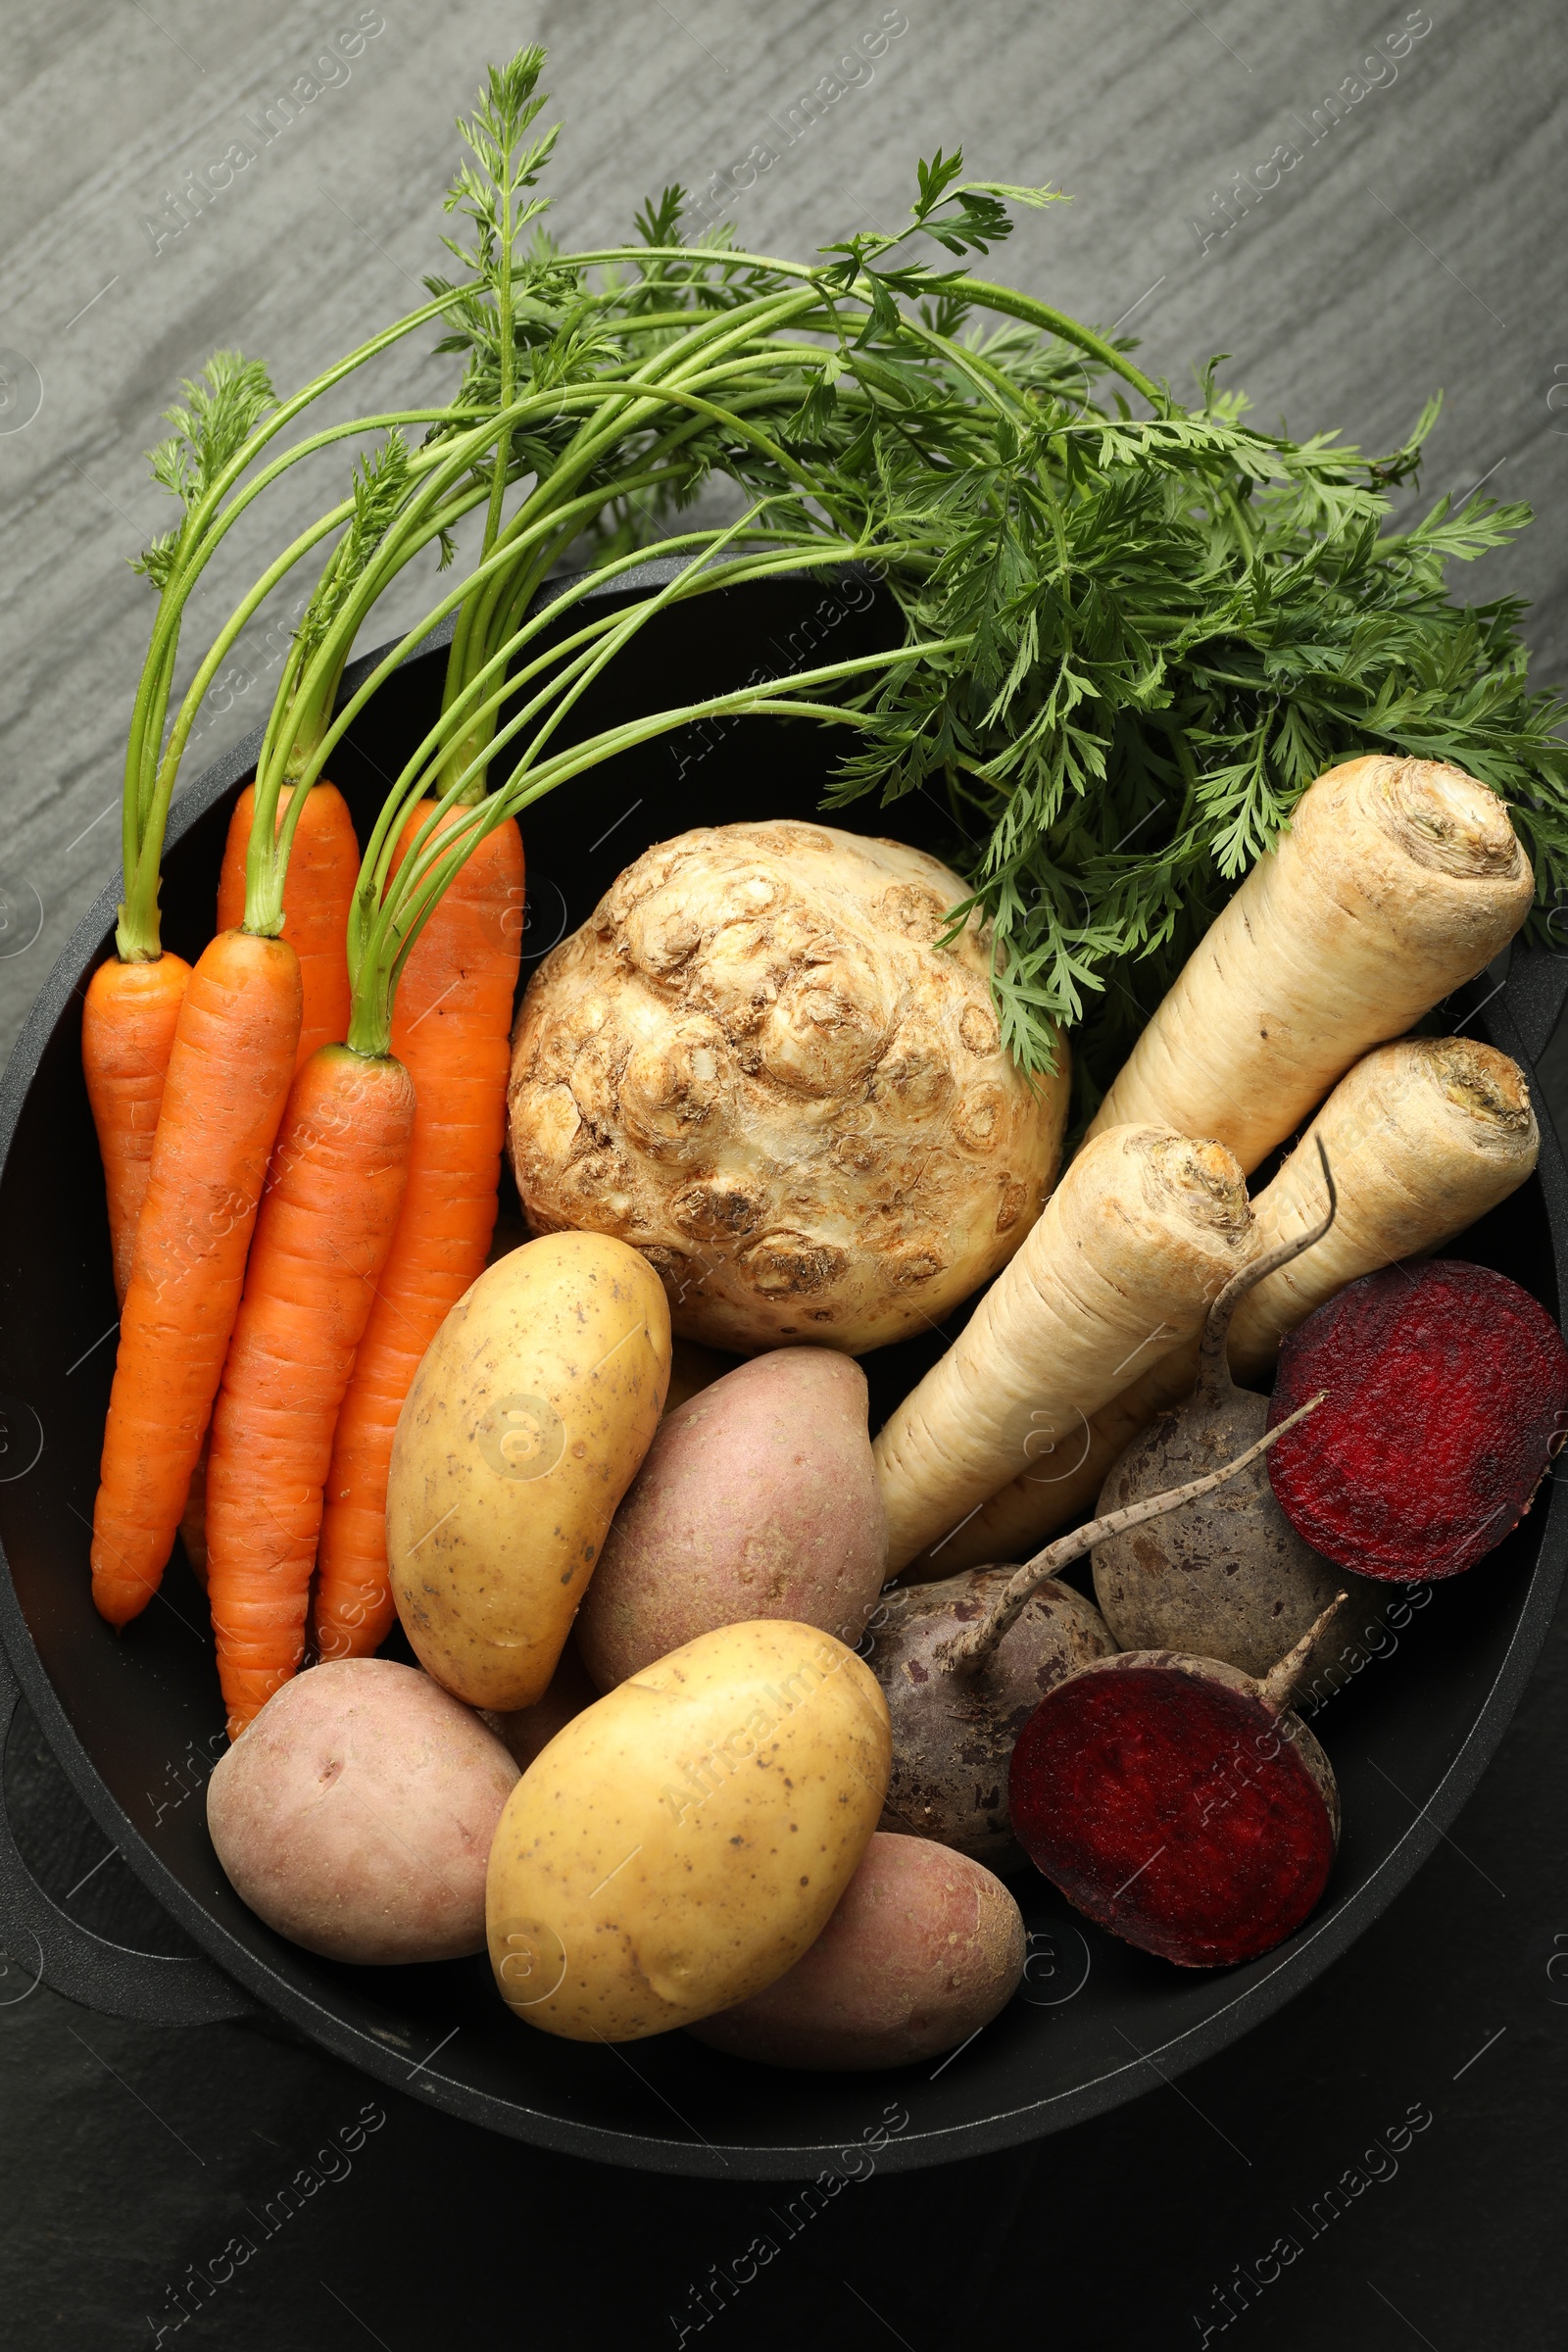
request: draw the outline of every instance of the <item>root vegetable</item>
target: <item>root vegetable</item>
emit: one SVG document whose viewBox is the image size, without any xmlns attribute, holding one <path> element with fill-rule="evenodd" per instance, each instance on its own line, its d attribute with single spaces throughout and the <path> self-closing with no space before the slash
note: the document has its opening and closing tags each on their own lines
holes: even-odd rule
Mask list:
<svg viewBox="0 0 1568 2352">
<path fill-rule="evenodd" d="M 143 1609 L 157 1591 L 179 1525 L 240 1304 L 250 1241 L 294 1067 L 301 1003 L 298 959 L 287 942 L 238 931 L 221 932 L 200 956 L 181 999 L 127 1286 L 94 1512 L 91 1563 L 94 1603 L 111 1624 L 123 1625 Z"/>
<path fill-rule="evenodd" d="M 827 1926 L 802 1959 L 764 1989 L 688 2029 L 695 2038 L 728 2054 L 764 2065 L 840 2072 L 908 2065 L 962 2044 L 998 2015 L 1017 1987 L 1025 1965 L 1027 1938 L 1017 1903 L 1001 1882 L 979 1864 L 931 1841 L 878 1831 L 873 1837 Z"/>
<path fill-rule="evenodd" d="M 116 1301 L 122 1306 L 130 1276 L 137 1225 L 149 1179 L 154 1139 L 179 1010 L 190 976 L 190 965 L 166 951 L 150 961 L 111 958 L 97 968 L 85 994 L 82 1016 L 82 1066 L 104 1168 Z"/>
<path fill-rule="evenodd" d="M 1195 1503 L 1255 1461 L 1275 1440 L 1262 1437 L 1234 1460 L 1072 1532 L 1018 1570 L 992 1568 L 887 1596 L 870 1662 L 887 1698 L 893 1740 L 893 1764 L 885 1819 L 888 1826 L 940 1839 L 965 1853 L 1001 1862 L 1011 1854 L 1006 1793 L 1007 1765 L 1014 1743 L 1042 1694 L 1088 1661 L 1113 1653 L 1116 1642 L 1094 1607 L 1054 1577 L 1105 1537 Z"/>
<path fill-rule="evenodd" d="M 1058 1529 L 1094 1509 L 1107 1474 L 1123 1452 L 1157 1414 L 1182 1402 L 1196 1376 L 1199 1344 L 1196 1333 L 1097 1411 L 1070 1424 L 1061 1440 L 950 1534 L 912 1561 L 906 1574 L 912 1580 L 957 1571 L 989 1561 L 1029 1556 Z"/>
<path fill-rule="evenodd" d="M 504 1102 L 524 886 L 523 849 L 517 826 L 509 819 L 483 839 L 447 887 L 416 941 L 397 985 L 391 1043 L 414 1082 L 416 1106 L 404 1201 L 335 1427 L 312 1607 L 314 1639 L 321 1656 L 369 1654 L 385 1640 L 394 1614 L 385 1544 L 387 1485 L 397 1419 L 422 1357 L 444 1319 L 483 1270 L 494 1222 L 504 1139 Z M 405 819 L 393 871 L 401 868 L 432 808 L 420 800 Z M 462 821 L 455 808 L 434 829 L 438 841 Z"/>
<path fill-rule="evenodd" d="M 773 1617 L 810 1624 L 857 1644 L 885 1579 L 886 1518 L 869 1445 L 865 1375 L 853 1360 L 827 1348 L 779 1349 L 739 1366 L 663 1420 L 611 1526 L 576 1624 L 583 1662 L 601 1690 L 609 1690 L 682 1645 L 728 1623 Z"/>
<path fill-rule="evenodd" d="M 1333 1228 L 1313 1249 L 1262 1280 L 1238 1303 L 1227 1349 L 1232 1372 L 1244 1383 L 1261 1383 L 1272 1374 L 1280 1338 L 1347 1284 L 1389 1263 L 1441 1248 L 1509 1195 L 1534 1169 L 1540 1138 L 1524 1074 L 1508 1056 L 1468 1039 L 1403 1039 L 1366 1054 L 1342 1080 L 1279 1173 L 1251 1202 L 1259 1250 L 1300 1234 L 1319 1217 L 1324 1200 L 1316 1145 L 1326 1146 L 1335 1173 L 1340 1207 Z M 1159 1413 L 1181 1404 L 1198 1374 L 1197 1339 L 1153 1365 L 982 1507 L 973 1518 L 912 1566 L 912 1574 L 950 1574 L 984 1561 L 1024 1556 L 1094 1505 L 1115 1461 Z"/>
<path fill-rule="evenodd" d="M 1249 1675 L 1260 1676 L 1318 1620 L 1348 1580 L 1298 1534 L 1274 1497 L 1265 1461 L 1177 1514 L 1104 1537 L 1093 1549 L 1096 1599 L 1118 1645 L 1127 1650 L 1164 1649 L 1221 1659 Z M 1216 1300 L 1205 1323 L 1194 1386 L 1177 1410 L 1158 1415 L 1114 1463 L 1102 1489 L 1101 1511 L 1113 1512 L 1176 1486 L 1235 1456 L 1263 1435 L 1270 1414 L 1267 1397 L 1236 1386 L 1225 1359 L 1232 1317 L 1255 1284 L 1331 1240 L 1336 1220 L 1332 1184 L 1327 1214 L 1320 1213 L 1329 1162 L 1318 1164 L 1318 1220 L 1246 1268 Z M 1320 1670 L 1341 1641 L 1337 1626 L 1324 1633 L 1330 1650 L 1304 1660 L 1305 1675 Z M 1356 1596 L 1375 1613 L 1381 1596 L 1369 1586 Z"/>
<path fill-rule="evenodd" d="M 303 1015 L 296 1058 L 296 1072 L 321 1045 L 346 1040 L 352 1002 L 345 936 L 361 854 L 348 805 L 334 786 L 321 777 L 309 790 L 295 832 L 283 885 L 281 933 L 299 956 Z M 245 915 L 247 856 L 254 817 L 256 785 L 245 786 L 231 813 L 218 890 L 217 930 L 241 928 Z M 277 795 L 276 824 L 281 825 L 295 787 L 285 783 Z"/>
<path fill-rule="evenodd" d="M 946 911 L 967 894 L 956 875 L 916 850 L 800 822 L 776 822 L 693 831 L 649 851 L 622 874 L 588 923 L 548 956 L 528 987 L 516 1032 L 510 1099 L 511 1147 L 519 1192 L 534 1231 L 587 1227 L 641 1248 L 664 1282 L 679 1334 L 747 1354 L 793 1340 L 856 1352 L 928 1328 L 1008 1260 L 1038 1214 L 1058 1169 L 1067 1097 L 1067 1054 L 1033 1090 L 1004 1051 L 991 1000 L 991 934 L 974 923 L 939 952 Z"/>
<path fill-rule="evenodd" d="M 826 1927 L 868 1842 L 887 1790 L 887 1709 L 870 1671 L 834 1638 L 803 1625 L 767 1620 L 725 1627 L 670 1654 L 572 1719 L 521 1778 L 504 1812 L 491 1849 L 486 1895 L 490 1957 L 502 1997 L 519 2019 L 550 2034 L 589 2042 L 640 2039 L 744 2001 L 795 1965 Z"/>
<path fill-rule="evenodd" d="M 474 1953 L 485 1945 L 485 1870 L 494 1831 L 517 1779 L 517 1766 L 493 1732 L 426 1676 L 392 1660 L 363 1660 L 323 1663 L 281 1687 L 219 1763 L 208 1784 L 207 1818 L 219 1859 L 240 1897 L 280 1935 L 329 1958 L 363 1964 L 428 1962 Z"/>
<path fill-rule="evenodd" d="M 1125 1652 L 1089 1665 L 1048 1693 L 1021 1734 L 1012 1760 L 1008 1794 L 1015 1833 L 1037 1866 L 1080 1911 L 1125 1941 L 1186 1967 L 1235 1965 L 1269 1951 L 1302 1924 L 1324 1891 L 1339 1839 L 1340 1806 L 1333 1771 L 1317 1740 L 1286 1703 L 1307 1657 L 1323 1637 L 1321 1623 L 1261 1682 L 1216 1660 L 1157 1650 Z"/>
<path fill-rule="evenodd" d="M 416 1374 L 398 1422 L 388 1485 L 387 1548 L 397 1611 L 414 1649 L 436 1679 L 469 1704 L 510 1712 L 533 1706 L 550 1684 L 613 1514 L 658 1428 L 668 1377 L 669 1330 L 663 1293 L 644 1259 L 623 1245 L 597 1235 L 570 1233 L 527 1244 L 485 1271 L 447 1316 Z"/>
<path fill-rule="evenodd" d="M 959 1339 L 890 1418 L 874 1445 L 889 1519 L 889 1569 L 895 1573 L 928 1546 L 941 1574 L 941 1539 L 1047 1450 L 1060 1446 L 1124 1385 L 1139 1358 L 1197 1328 L 1211 1298 L 1253 1252 L 1252 1227 L 1240 1169 L 1226 1149 L 1151 1126 L 1106 1130 L 1080 1152 L 1011 1264 L 987 1293 Z"/>
<path fill-rule="evenodd" d="M 1153 1120 L 1224 1142 L 1250 1174 L 1366 1050 L 1396 1036 L 1497 955 L 1525 918 L 1534 895 L 1534 875 L 1500 799 L 1453 765 L 1374 755 L 1336 766 L 1308 787 L 1277 848 L 1261 858 L 1215 921 L 1145 1030 L 1090 1129 L 1091 1137 L 1120 1122 Z"/>
<path fill-rule="evenodd" d="M 1097 1609 L 1067 1585 L 1047 1578 L 1035 1590 L 982 1678 L 956 1675 L 944 1655 L 956 1637 L 990 1614 L 1013 1575 L 1008 1567 L 987 1567 L 933 1584 L 894 1589 L 885 1595 L 869 1660 L 889 1704 L 894 1760 L 882 1827 L 925 1838 L 1000 1867 L 1018 1860 L 1007 1813 L 1007 1764 L 1018 1736 L 1045 1692 L 1083 1664 L 1114 1653 L 1117 1644 Z"/>
<path fill-rule="evenodd" d="M 1527 1291 L 1489 1268 L 1456 1259 L 1387 1268 L 1349 1286 L 1285 1340 L 1269 1419 L 1281 1422 L 1309 1388 L 1330 1393 L 1310 1439 L 1285 1440 L 1271 1466 L 1273 1490 L 1293 1527 L 1332 1560 L 1371 1578 L 1394 1582 L 1428 1581 L 1459 1574 L 1496 1546 L 1525 1513 L 1568 1429 L 1568 1350 L 1554 1322 Z"/>
<path fill-rule="evenodd" d="M 1339 1212 L 1331 1232 L 1308 1252 L 1267 1277 L 1242 1300 L 1231 1325 L 1229 1354 L 1232 1370 L 1245 1382 L 1270 1374 L 1283 1337 L 1348 1283 L 1383 1266 L 1441 1248 L 1517 1189 L 1536 1167 L 1540 1139 L 1525 1075 L 1505 1054 L 1465 1038 L 1402 1039 L 1369 1054 L 1343 1079 L 1278 1175 L 1252 1204 L 1262 1250 L 1298 1234 L 1315 1219 L 1322 1197 L 1316 1147 L 1327 1149 L 1339 1192 Z"/>
<path fill-rule="evenodd" d="M 243 1292 L 214 1407 L 204 1496 L 207 1587 L 230 1737 L 235 1739 L 279 1687 L 296 1673 L 304 1653 L 311 1583 L 336 1419 L 403 1201 L 416 1101 L 410 1075 L 395 1058 L 336 1044 L 319 1047 L 294 1077 L 247 1260 Z"/>
</svg>

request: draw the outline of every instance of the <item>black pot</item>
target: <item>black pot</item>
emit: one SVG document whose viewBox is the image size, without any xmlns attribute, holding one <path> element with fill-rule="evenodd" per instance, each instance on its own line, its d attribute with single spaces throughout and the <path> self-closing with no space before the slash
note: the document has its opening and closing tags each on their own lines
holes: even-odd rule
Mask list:
<svg viewBox="0 0 1568 2352">
<path fill-rule="evenodd" d="M 498 2001 L 484 1958 L 427 1967 L 358 1969 L 318 1959 L 270 1933 L 227 1886 L 207 1835 L 202 1787 L 221 1747 L 223 1720 L 202 1596 L 177 1551 L 158 1601 L 118 1636 L 93 1611 L 87 1571 L 90 1521 L 113 1361 L 114 1306 L 102 1182 L 78 1058 L 84 982 L 111 947 L 118 884 L 79 926 L 36 1002 L 0 1089 L 0 1533 L 10 1576 L 0 1584 L 0 1737 L 23 1694 L 78 1798 L 179 1930 L 180 1956 L 136 1951 L 89 1933 L 42 1892 L 0 1815 L 0 1936 L 23 1985 L 36 1979 L 91 2008 L 172 2025 L 250 2017 L 280 2021 L 371 2074 L 479 2125 L 574 2155 L 710 2178 L 803 2178 L 877 2132 L 884 2168 L 933 2164 L 1031 2140 L 1123 2102 L 1227 2046 L 1319 1975 L 1396 1896 L 1450 1824 L 1499 1741 L 1541 1646 L 1568 1558 L 1568 1499 L 1554 1482 L 1499 1550 L 1413 1616 L 1395 1655 L 1370 1664 L 1315 1720 L 1343 1787 L 1346 1835 L 1325 1900 L 1300 1933 L 1260 1961 L 1225 1972 L 1184 1972 L 1129 1949 L 1073 1917 L 1044 1881 L 1018 1887 L 1034 1941 L 1025 1985 L 1004 2016 L 949 2060 L 885 2076 L 798 2076 L 728 2061 L 676 2034 L 622 2050 L 564 2042 L 519 2025 Z M 814 812 L 841 740 L 816 728 L 755 720 L 661 740 L 577 780 L 526 816 L 529 903 L 525 973 L 645 846 L 694 824 Z M 889 619 L 869 582 L 760 583 L 661 616 L 622 654 L 580 727 L 882 643 Z M 170 830 L 164 896 L 166 942 L 194 959 L 210 933 L 227 813 L 260 747 L 254 735 L 180 798 Z M 1545 1119 L 1539 1175 L 1457 1247 L 1525 1285 L 1556 1317 L 1568 1229 L 1568 1177 Z M 443 658 L 439 644 L 406 664 L 377 697 L 332 770 L 362 828 L 437 706 Z M 1528 1065 L 1544 1048 L 1568 988 L 1568 961 L 1518 952 L 1500 992 L 1481 987 L 1446 1007 Z M 917 795 L 887 811 L 860 802 L 832 821 L 950 851 L 943 814 Z M 906 1391 L 943 1344 L 939 1336 L 868 1358 L 876 1418 Z M 647 573 L 612 591 L 616 602 L 647 589 Z"/>
</svg>

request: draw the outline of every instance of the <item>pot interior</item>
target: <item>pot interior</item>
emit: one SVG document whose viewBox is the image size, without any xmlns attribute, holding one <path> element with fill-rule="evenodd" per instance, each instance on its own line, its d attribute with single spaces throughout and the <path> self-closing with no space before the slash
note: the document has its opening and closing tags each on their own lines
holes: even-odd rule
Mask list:
<svg viewBox="0 0 1568 2352">
<path fill-rule="evenodd" d="M 1296 1938 L 1259 1962 L 1214 1974 L 1181 1971 L 1124 1946 L 1074 1915 L 1037 1876 L 1016 1884 L 1034 1941 L 1025 1986 L 1001 2018 L 952 2060 L 881 2077 L 794 2075 L 729 2061 L 676 2034 L 623 2051 L 562 2042 L 517 2023 L 496 1997 L 484 1958 L 427 1967 L 361 1970 L 319 1960 L 270 1934 L 227 1886 L 206 1833 L 203 1785 L 224 1740 L 204 1594 L 177 1550 L 155 1603 L 119 1635 L 91 1607 L 88 1548 L 99 1450 L 114 1363 L 115 1315 L 101 1172 L 79 1065 L 80 993 L 113 939 L 108 899 L 51 984 L 65 1001 L 41 1049 L 24 1038 L 12 1077 L 37 1053 L 0 1182 L 0 1534 L 41 1678 L 18 1659 L 45 1731 L 77 1789 L 181 1927 L 275 2009 L 371 2070 L 493 2128 L 612 2160 L 718 2175 L 804 2174 L 875 2130 L 892 2132 L 881 2164 L 936 2161 L 1033 2136 L 1152 2086 L 1152 2052 L 1167 2075 L 1227 2043 L 1323 1968 L 1396 1892 L 1440 1833 L 1425 1813 L 1459 1759 L 1466 1788 L 1510 1714 L 1532 1653 L 1513 1657 L 1551 1507 L 1554 1574 L 1565 1544 L 1555 1486 L 1482 1568 L 1432 1594 L 1398 1635 L 1396 1653 L 1370 1664 L 1313 1722 L 1342 1782 L 1346 1835 L 1324 1903 Z M 750 719 L 655 742 L 579 779 L 524 816 L 528 894 L 523 978 L 643 848 L 691 826 L 784 815 L 814 819 L 843 739 L 812 725 Z M 643 631 L 602 685 L 582 727 L 878 643 L 890 616 L 865 585 L 779 581 L 670 612 Z M 166 943 L 193 959 L 210 935 L 227 816 L 255 745 L 203 777 L 175 809 L 164 890 Z M 405 665 L 376 699 L 332 769 L 364 838 L 383 792 L 437 707 L 444 655 L 439 647 Z M 1497 1268 L 1558 1313 L 1552 1231 L 1538 1178 L 1449 1251 Z M 886 809 L 862 801 L 825 820 L 954 854 L 946 810 L 918 793 Z M 939 1331 L 867 1358 L 874 1427 L 960 1328 L 962 1308 Z"/>
</svg>

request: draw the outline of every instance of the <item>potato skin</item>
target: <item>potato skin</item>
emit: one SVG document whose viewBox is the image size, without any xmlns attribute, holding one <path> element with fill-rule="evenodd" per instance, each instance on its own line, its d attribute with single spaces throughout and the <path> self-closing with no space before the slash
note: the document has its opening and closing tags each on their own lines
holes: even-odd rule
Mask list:
<svg viewBox="0 0 1568 2352">
<path fill-rule="evenodd" d="M 220 1861 L 241 1898 L 276 1932 L 325 1957 L 364 1964 L 425 1962 L 466 1955 L 484 1946 L 484 1872 L 495 1828 L 518 1776 L 507 1747 L 468 1710 L 418 1670 L 382 1658 L 323 1662 L 284 1684 L 220 1760 L 208 1783 L 208 1823 Z"/>
<path fill-rule="evenodd" d="M 588 921 L 541 961 L 518 1011 L 509 1097 L 509 1151 L 531 1230 L 591 1229 L 615 1234 L 644 1250 L 665 1283 L 680 1334 L 746 1354 L 794 1341 L 858 1352 L 926 1329 L 1007 1262 L 1040 1210 L 1059 1168 L 1070 1078 L 1064 1042 L 1054 1073 L 1029 1084 L 1004 1049 L 990 993 L 995 942 L 977 914 L 941 950 L 947 912 L 969 895 L 959 877 L 921 851 L 813 823 L 780 820 L 697 829 L 652 848 L 623 871 Z"/>
<path fill-rule="evenodd" d="M 398 1421 L 388 1490 L 386 1541 L 398 1614 L 420 1661 L 439 1682 L 471 1705 L 509 1712 L 531 1706 L 547 1689 L 615 1508 L 641 1462 L 658 1425 L 669 1378 L 671 1333 L 662 1290 L 643 1259 L 625 1245 L 596 1234 L 561 1234 L 516 1249 L 484 1272 L 449 1314 L 422 1361 Z"/>
<path fill-rule="evenodd" d="M 907 2065 L 958 2046 L 1001 2013 L 1021 1981 L 1028 1941 L 1018 1905 L 1007 1889 L 984 1865 L 926 1839 L 877 1831 L 823 1934 L 790 1971 L 739 2005 L 717 2013 L 691 2028 L 694 2037 L 730 2055 L 772 2066 L 826 2071 L 864 2071 Z"/>
<path fill-rule="evenodd" d="M 828 1922 L 872 1834 L 888 1782 L 889 1737 L 885 1702 L 867 1668 L 834 1638 L 808 1626 L 766 1619 L 713 1631 L 643 1671 L 566 1724 L 516 1785 L 496 1832 L 488 1870 L 487 1920 L 490 1956 L 503 1998 L 522 2021 L 568 2039 L 631 2040 L 680 2027 L 755 1993 L 798 1961 Z"/>
<path fill-rule="evenodd" d="M 576 1630 L 584 1660 L 599 1689 L 607 1690 L 652 1661 L 724 1624 L 771 1616 L 816 1625 L 855 1645 L 886 1574 L 887 1523 L 869 1442 L 865 1375 L 852 1359 L 828 1349 L 779 1349 L 737 1367 L 664 1419 L 610 1529 Z"/>
</svg>

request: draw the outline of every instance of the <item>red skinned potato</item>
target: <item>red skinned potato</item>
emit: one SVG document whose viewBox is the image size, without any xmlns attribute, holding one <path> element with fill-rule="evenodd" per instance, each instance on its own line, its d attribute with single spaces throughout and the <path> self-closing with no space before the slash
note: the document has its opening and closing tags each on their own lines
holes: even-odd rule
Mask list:
<svg viewBox="0 0 1568 2352">
<path fill-rule="evenodd" d="M 1027 1939 L 1017 1902 L 983 1865 L 928 1839 L 877 1832 L 825 1929 L 803 1958 L 761 1991 L 689 2029 L 694 2037 L 725 2053 L 766 2065 L 821 2071 L 869 2071 L 913 2063 L 958 2046 L 999 2015 L 1022 1979 Z"/>
<path fill-rule="evenodd" d="M 829 1631 L 854 1647 L 886 1575 L 886 1517 L 869 1444 L 866 1376 L 853 1359 L 826 1348 L 779 1349 L 743 1363 L 665 1417 L 612 1524 L 576 1623 L 577 1640 L 591 1678 L 605 1691 L 686 1643 L 724 1625 L 763 1618 L 785 1619 Z"/>
<path fill-rule="evenodd" d="M 328 1958 L 365 1964 L 424 1962 L 466 1955 L 485 1947 L 485 1873 L 492 1837 L 519 1771 L 509 1751 L 476 1715 L 418 1670 L 382 1658 L 323 1662 L 281 1687 L 217 1765 L 208 1786 L 208 1824 L 220 1861 L 240 1897 L 275 1932 Z"/>
</svg>

